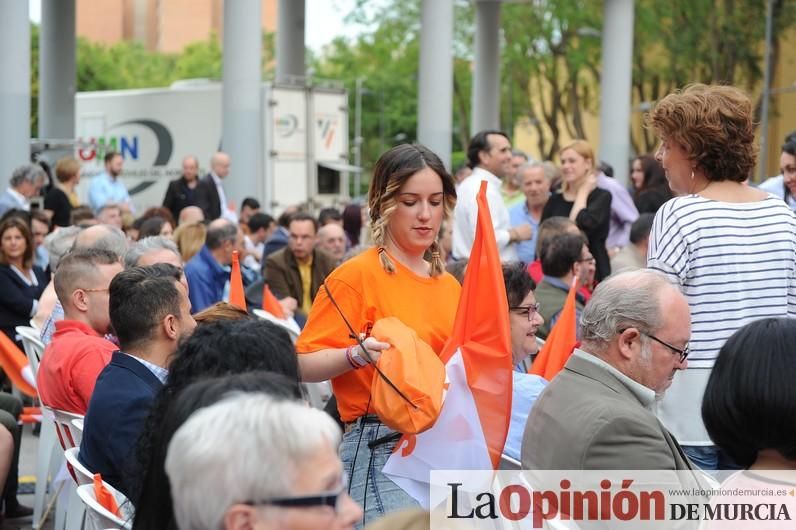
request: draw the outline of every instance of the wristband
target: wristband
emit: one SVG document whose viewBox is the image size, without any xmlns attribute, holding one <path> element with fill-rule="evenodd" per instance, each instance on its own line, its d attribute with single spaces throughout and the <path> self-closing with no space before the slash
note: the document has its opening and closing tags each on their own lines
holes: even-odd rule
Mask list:
<svg viewBox="0 0 796 530">
<path fill-rule="evenodd" d="M 351 362 L 357 365 L 357 369 L 365 366 L 369 364 L 369 361 L 365 357 L 361 355 L 359 345 L 352 345 L 347 348 L 347 350 L 350 362 Z"/>
<path fill-rule="evenodd" d="M 348 346 L 345 351 L 345 355 L 346 359 L 352 368 L 356 370 L 360 368 L 360 366 L 356 364 L 353 360 L 351 356 L 351 352 L 352 346 Z"/>
</svg>

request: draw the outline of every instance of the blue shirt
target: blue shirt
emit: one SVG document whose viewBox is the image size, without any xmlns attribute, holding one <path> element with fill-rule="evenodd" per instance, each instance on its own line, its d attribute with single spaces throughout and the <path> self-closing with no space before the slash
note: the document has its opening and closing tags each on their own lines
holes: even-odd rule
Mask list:
<svg viewBox="0 0 796 530">
<path fill-rule="evenodd" d="M 226 283 L 229 279 L 229 272 L 221 265 L 215 259 L 207 246 L 203 246 L 199 253 L 186 264 L 184 271 L 189 287 L 189 296 L 192 306 L 192 312 L 197 312 L 223 300 Z"/>
<path fill-rule="evenodd" d="M 113 203 L 120 204 L 129 203 L 130 199 L 128 191 L 124 184 L 118 179 L 113 179 L 105 171 L 92 178 L 89 188 L 89 204 L 93 211 L 97 211 L 103 206 L 109 203 Z"/>
<path fill-rule="evenodd" d="M 516 460 L 520 460 L 521 447 L 527 419 L 535 402 L 548 383 L 545 379 L 537 375 L 514 371 L 513 376 L 512 408 L 510 425 L 503 453 Z"/>
<path fill-rule="evenodd" d="M 523 202 L 514 206 L 509 209 L 510 224 L 512 228 L 523 224 L 527 224 L 531 225 L 533 232 L 531 239 L 526 241 L 521 241 L 516 243 L 516 249 L 519 260 L 527 264 L 535 261 L 535 251 L 537 239 L 538 227 L 540 222 L 533 218 L 530 213 L 527 206 L 527 202 Z"/>
</svg>

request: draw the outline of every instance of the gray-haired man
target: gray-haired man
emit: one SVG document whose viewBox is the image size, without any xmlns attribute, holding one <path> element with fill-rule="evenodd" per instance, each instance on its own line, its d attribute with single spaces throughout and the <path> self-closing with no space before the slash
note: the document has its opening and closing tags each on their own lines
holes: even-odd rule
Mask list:
<svg viewBox="0 0 796 530">
<path fill-rule="evenodd" d="M 46 184 L 48 179 L 46 174 L 40 166 L 35 164 L 26 164 L 15 169 L 9 181 L 9 186 L 6 191 L 0 194 L 0 216 L 10 209 L 30 210 L 30 199 L 39 195 L 42 187 Z"/>
</svg>

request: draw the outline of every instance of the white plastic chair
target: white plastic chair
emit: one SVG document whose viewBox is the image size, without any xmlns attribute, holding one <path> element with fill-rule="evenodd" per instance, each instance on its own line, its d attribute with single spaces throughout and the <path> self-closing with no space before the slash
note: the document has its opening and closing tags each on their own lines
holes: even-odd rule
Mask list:
<svg viewBox="0 0 796 530">
<path fill-rule="evenodd" d="M 93 484 L 93 477 L 90 472 L 78 459 L 79 447 L 73 447 L 64 451 L 64 456 L 71 475 L 75 482 L 70 489 L 66 515 L 65 530 L 82 530 L 85 516 L 85 505 L 79 497 L 77 493 L 77 487 L 88 484 Z"/>
<path fill-rule="evenodd" d="M 73 423 L 76 419 L 82 421 L 85 416 L 61 410 L 53 409 L 49 409 L 52 411 L 59 440 L 64 451 L 73 447 L 79 447 L 82 439 L 82 430 L 76 429 Z"/>
<path fill-rule="evenodd" d="M 332 396 L 332 389 L 329 380 L 317 383 L 302 383 L 301 385 L 305 398 L 313 408 L 323 410 L 326 404 Z"/>
<path fill-rule="evenodd" d="M 82 485 L 77 488 L 77 494 L 85 506 L 87 518 L 87 530 L 102 530 L 106 529 L 121 530 L 131 530 L 132 526 L 131 522 L 131 518 L 126 521 L 112 513 L 99 504 L 96 498 L 93 484 Z M 120 508 L 124 505 L 129 503 L 125 496 L 103 481 L 106 488 L 110 490 Z"/>
<path fill-rule="evenodd" d="M 16 333 L 22 338 L 23 347 L 33 374 L 34 380 L 37 375 L 40 361 L 44 351 L 44 345 L 39 336 L 39 331 L 32 327 L 28 326 L 17 326 L 15 329 Z"/>
<path fill-rule="evenodd" d="M 74 418 L 76 419 L 72 419 L 71 423 L 72 425 L 80 434 L 80 436 L 82 440 L 82 436 L 84 424 L 84 420 L 81 418 Z M 75 445 L 79 447 L 79 442 L 78 441 Z"/>
<path fill-rule="evenodd" d="M 36 464 L 36 483 L 34 495 L 33 529 L 38 528 L 47 502 L 47 495 L 48 485 L 53 484 L 63 459 L 63 451 L 59 444 L 52 410 L 42 406 L 42 417 Z M 55 495 L 54 488 L 51 488 L 50 495 Z"/>
<path fill-rule="evenodd" d="M 294 344 L 300 334 L 301 330 L 294 318 L 281 319 L 266 311 L 261 309 L 253 309 L 252 311 L 254 315 L 261 319 L 266 320 L 279 326 L 286 330 L 290 336 L 290 337 Z"/>
</svg>

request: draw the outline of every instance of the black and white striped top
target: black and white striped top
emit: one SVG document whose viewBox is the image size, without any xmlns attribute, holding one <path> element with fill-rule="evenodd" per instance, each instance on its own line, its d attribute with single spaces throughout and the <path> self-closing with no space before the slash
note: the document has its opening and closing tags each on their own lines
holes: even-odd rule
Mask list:
<svg viewBox="0 0 796 530">
<path fill-rule="evenodd" d="M 649 240 L 648 267 L 662 272 L 678 285 L 690 304 L 692 323 L 689 364 L 694 367 L 712 367 L 719 350 L 732 333 L 749 322 L 766 317 L 796 317 L 796 215 L 782 200 L 772 196 L 761 201 L 746 203 L 725 203 L 693 195 L 671 199 L 657 212 Z"/>
</svg>

